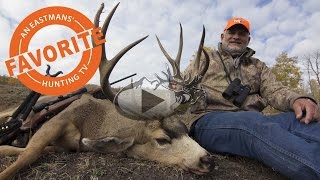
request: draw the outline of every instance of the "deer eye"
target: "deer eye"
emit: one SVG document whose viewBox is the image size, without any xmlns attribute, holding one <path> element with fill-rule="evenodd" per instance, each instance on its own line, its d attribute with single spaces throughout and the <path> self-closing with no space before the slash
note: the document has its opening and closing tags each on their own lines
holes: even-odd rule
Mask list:
<svg viewBox="0 0 320 180">
<path fill-rule="evenodd" d="M 156 141 L 160 146 L 168 144 L 171 144 L 171 140 L 170 139 L 162 138 L 157 138 L 155 139 Z"/>
</svg>

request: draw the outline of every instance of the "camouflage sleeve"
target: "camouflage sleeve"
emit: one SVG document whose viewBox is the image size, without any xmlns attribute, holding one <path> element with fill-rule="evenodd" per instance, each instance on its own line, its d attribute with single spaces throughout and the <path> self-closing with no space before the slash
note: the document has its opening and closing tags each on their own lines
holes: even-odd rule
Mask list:
<svg viewBox="0 0 320 180">
<path fill-rule="evenodd" d="M 316 102 L 313 98 L 308 96 L 305 94 L 299 94 L 291 90 L 289 87 L 285 86 L 280 82 L 276 80 L 276 76 L 271 71 L 271 69 L 266 66 L 265 63 L 262 63 L 261 79 L 260 88 L 260 93 L 262 97 L 266 99 L 271 106 L 281 111 L 288 111 L 292 110 L 292 106 L 295 100 L 299 98 L 308 98 Z"/>
<path fill-rule="evenodd" d="M 188 66 L 182 71 L 181 69 L 181 77 L 185 79 L 189 78 L 188 77 L 188 76 L 193 77 L 194 77 L 194 76 L 196 72 L 195 68 L 194 67 L 195 61 L 195 57 L 192 57 L 192 58 L 189 62 Z M 176 88 L 172 88 L 178 90 L 182 88 L 179 86 L 173 86 Z M 202 64 L 200 61 L 200 65 Z M 174 83 L 169 82 L 172 84 Z M 202 60 L 202 55 L 201 58 Z"/>
<path fill-rule="evenodd" d="M 186 77 L 186 74 L 190 74 L 193 70 L 192 68 L 193 66 L 191 65 L 192 61 L 191 60 L 189 64 L 185 70 L 180 72 L 181 74 L 181 76 L 183 79 L 185 75 Z M 174 81 L 169 81 L 169 88 L 172 89 L 177 90 L 181 90 L 182 88 L 183 87 L 179 85 L 173 80 Z M 172 70 L 171 72 L 174 77 L 174 73 Z"/>
<path fill-rule="evenodd" d="M 186 77 L 188 75 L 192 77 L 194 77 L 196 74 L 197 76 L 198 70 L 195 69 L 195 56 L 193 56 L 192 59 L 191 59 L 189 64 L 186 68 L 182 73 L 182 77 Z M 203 52 L 201 54 L 199 66 L 199 69 L 202 69 L 205 64 L 205 56 Z M 206 51 L 209 53 L 209 59 L 212 55 L 212 51 L 214 51 L 210 49 Z"/>
<path fill-rule="evenodd" d="M 182 73 L 182 77 L 186 77 L 189 73 L 189 75 L 193 75 L 195 70 L 194 71 L 194 66 L 195 60 L 193 59 L 194 60 L 190 60 L 190 62 L 188 66 L 186 68 Z"/>
<path fill-rule="evenodd" d="M 181 77 L 185 79 L 187 79 L 187 75 L 188 76 L 194 77 L 193 76 L 195 72 L 194 67 L 194 63 L 195 63 L 194 59 L 192 60 L 190 60 L 190 62 L 184 71 L 181 71 Z M 182 87 L 178 85 L 174 84 L 171 81 L 170 84 L 171 89 L 180 90 L 182 89 Z"/>
</svg>

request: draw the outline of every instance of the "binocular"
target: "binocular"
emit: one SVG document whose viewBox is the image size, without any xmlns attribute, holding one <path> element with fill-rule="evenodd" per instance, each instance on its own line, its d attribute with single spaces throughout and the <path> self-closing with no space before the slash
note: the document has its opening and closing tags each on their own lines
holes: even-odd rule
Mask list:
<svg viewBox="0 0 320 180">
<path fill-rule="evenodd" d="M 251 89 L 248 85 L 243 85 L 241 84 L 241 80 L 238 78 L 237 78 L 233 80 L 222 94 L 223 97 L 228 100 L 233 99 L 233 104 L 239 107 L 242 105 L 246 98 L 249 94 Z"/>
</svg>

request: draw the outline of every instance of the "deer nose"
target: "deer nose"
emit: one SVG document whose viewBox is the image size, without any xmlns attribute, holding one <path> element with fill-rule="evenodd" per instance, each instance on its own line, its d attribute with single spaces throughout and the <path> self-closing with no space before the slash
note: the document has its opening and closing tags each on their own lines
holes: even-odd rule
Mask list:
<svg viewBox="0 0 320 180">
<path fill-rule="evenodd" d="M 214 169 L 215 165 L 213 156 L 209 154 L 206 155 L 201 157 L 200 160 L 200 164 L 201 162 L 200 166 L 202 166 L 204 168 L 208 168 L 210 171 Z"/>
</svg>

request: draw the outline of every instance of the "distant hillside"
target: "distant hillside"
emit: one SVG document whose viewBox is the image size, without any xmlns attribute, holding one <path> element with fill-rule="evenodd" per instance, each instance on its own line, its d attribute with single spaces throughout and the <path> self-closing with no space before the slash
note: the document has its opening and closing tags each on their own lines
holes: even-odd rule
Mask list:
<svg viewBox="0 0 320 180">
<path fill-rule="evenodd" d="M 4 85 L 19 86 L 24 86 L 17 78 L 9 77 L 5 75 L 0 75 L 0 84 Z"/>
</svg>

